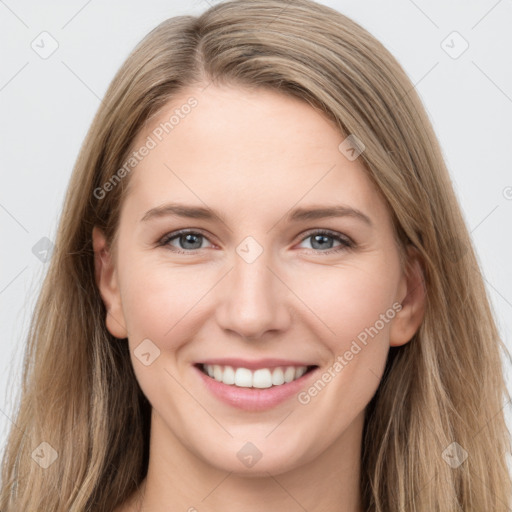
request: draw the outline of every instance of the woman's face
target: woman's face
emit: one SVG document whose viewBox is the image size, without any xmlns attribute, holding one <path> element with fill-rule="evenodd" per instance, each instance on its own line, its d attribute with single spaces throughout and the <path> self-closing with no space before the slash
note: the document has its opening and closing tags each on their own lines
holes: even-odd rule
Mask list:
<svg viewBox="0 0 512 512">
<path fill-rule="evenodd" d="M 176 456 L 227 471 L 256 474 L 276 474 L 308 464 L 328 454 L 338 460 L 349 452 L 358 456 L 365 409 L 379 385 L 390 345 L 401 345 L 409 341 L 419 325 L 418 279 L 401 270 L 389 212 L 365 173 L 361 160 L 332 123 L 307 104 L 271 91 L 209 86 L 203 91 L 197 87 L 181 93 L 148 123 L 133 145 L 140 160 L 129 176 L 130 190 L 121 209 L 116 261 L 106 252 L 99 256 L 105 240 L 96 228 L 93 233 L 98 281 L 107 309 L 107 329 L 118 338 L 128 337 L 133 367 L 140 386 L 153 407 L 151 442 L 162 458 Z"/>
</svg>

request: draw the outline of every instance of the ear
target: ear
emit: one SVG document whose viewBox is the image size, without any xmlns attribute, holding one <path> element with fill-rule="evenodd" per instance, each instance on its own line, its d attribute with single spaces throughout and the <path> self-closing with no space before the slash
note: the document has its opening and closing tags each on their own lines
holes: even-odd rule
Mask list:
<svg viewBox="0 0 512 512">
<path fill-rule="evenodd" d="M 408 259 L 399 286 L 399 294 L 397 300 L 402 304 L 402 309 L 398 311 L 391 324 L 390 331 L 390 346 L 400 346 L 409 342 L 417 331 L 424 317 L 426 290 L 424 282 L 424 272 L 419 252 L 412 246 L 408 246 L 407 251 Z"/>
<path fill-rule="evenodd" d="M 95 275 L 95 279 L 107 312 L 106 319 L 106 326 L 109 332 L 117 338 L 123 339 L 127 337 L 126 323 L 124 317 L 117 279 L 117 275 L 112 256 L 107 245 L 104 233 L 95 225 L 92 232 L 92 238 L 94 253 Z"/>
</svg>

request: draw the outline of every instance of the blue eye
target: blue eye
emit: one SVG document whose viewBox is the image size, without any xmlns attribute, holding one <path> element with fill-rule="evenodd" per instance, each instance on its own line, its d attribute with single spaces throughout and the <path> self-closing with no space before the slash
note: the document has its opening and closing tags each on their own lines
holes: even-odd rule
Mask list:
<svg viewBox="0 0 512 512">
<path fill-rule="evenodd" d="M 313 251 L 325 254 L 337 253 L 355 246 L 354 242 L 349 238 L 337 232 L 326 230 L 317 230 L 309 232 L 306 236 L 302 238 L 301 243 L 308 239 L 312 239 Z M 196 231 L 190 230 L 180 230 L 180 231 L 167 234 L 156 244 L 159 246 L 164 246 L 175 252 L 182 254 L 195 254 L 195 251 L 202 249 L 202 242 L 207 239 L 204 235 Z M 327 239 L 333 239 L 339 242 L 340 246 L 333 248 L 331 243 Z M 179 248 L 171 244 L 174 240 L 178 240 Z"/>
<path fill-rule="evenodd" d="M 302 242 L 308 239 L 313 239 L 312 244 L 315 250 L 319 247 L 327 247 L 328 250 L 319 251 L 325 254 L 329 254 L 355 247 L 351 239 L 339 233 L 326 230 L 317 230 L 309 233 L 306 237 L 302 239 Z M 336 248 L 332 249 L 329 242 L 325 239 L 334 239 L 342 244 Z M 315 243 L 318 247 L 314 247 Z"/>
<path fill-rule="evenodd" d="M 177 232 L 166 235 L 162 238 L 158 244 L 160 246 L 169 246 L 171 250 L 180 253 L 188 253 L 202 248 L 201 239 L 206 239 L 202 234 L 195 231 L 187 230 L 182 230 Z M 169 243 L 177 238 L 181 248 L 176 248 Z M 181 249 L 188 249 L 186 250 L 179 250 Z"/>
</svg>

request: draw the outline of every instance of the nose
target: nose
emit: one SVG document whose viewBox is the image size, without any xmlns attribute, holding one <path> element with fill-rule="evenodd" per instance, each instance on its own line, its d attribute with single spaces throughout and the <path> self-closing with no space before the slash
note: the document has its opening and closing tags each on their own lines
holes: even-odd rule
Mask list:
<svg viewBox="0 0 512 512">
<path fill-rule="evenodd" d="M 241 337 L 251 340 L 259 340 L 269 331 L 277 332 L 286 330 L 291 322 L 290 305 L 288 301 L 292 294 L 272 267 L 265 250 L 255 261 L 249 263 L 236 253 L 233 262 L 233 267 L 220 285 L 218 301 L 216 311 L 217 322 L 222 329 L 234 332 Z"/>
</svg>

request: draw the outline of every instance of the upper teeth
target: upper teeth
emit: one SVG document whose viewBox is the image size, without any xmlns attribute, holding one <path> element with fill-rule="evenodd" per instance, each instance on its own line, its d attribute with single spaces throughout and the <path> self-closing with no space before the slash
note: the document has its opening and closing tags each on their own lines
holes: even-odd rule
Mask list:
<svg viewBox="0 0 512 512">
<path fill-rule="evenodd" d="M 241 387 L 270 388 L 273 384 L 275 386 L 290 382 L 301 377 L 307 370 L 306 366 L 295 367 L 291 366 L 285 367 L 279 367 L 272 369 L 264 368 L 253 371 L 246 368 L 234 368 L 230 366 L 210 365 L 204 365 L 204 369 L 208 375 L 216 380 L 225 384 Z"/>
</svg>

